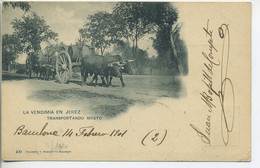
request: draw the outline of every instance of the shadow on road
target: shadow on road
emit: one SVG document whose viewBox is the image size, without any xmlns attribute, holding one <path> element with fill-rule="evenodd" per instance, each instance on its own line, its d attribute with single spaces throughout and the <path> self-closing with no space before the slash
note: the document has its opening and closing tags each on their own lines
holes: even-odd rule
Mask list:
<svg viewBox="0 0 260 168">
<path fill-rule="evenodd" d="M 129 106 L 133 105 L 136 101 L 137 100 L 130 99 L 123 97 L 118 96 L 111 94 L 102 94 L 79 89 L 75 88 L 71 89 L 53 90 L 42 90 L 34 92 L 31 96 L 28 97 L 28 99 L 44 102 L 68 103 L 68 101 L 75 100 L 79 100 L 81 101 L 77 103 L 81 103 L 85 101 L 87 104 L 87 108 L 89 108 L 97 115 L 104 116 L 108 118 L 110 118 L 114 117 L 119 114 L 128 110 Z"/>
<path fill-rule="evenodd" d="M 87 86 L 91 86 L 96 87 L 94 86 L 102 87 L 106 87 L 104 88 L 109 87 L 120 87 L 122 86 L 116 85 L 114 85 L 108 86 L 104 84 L 100 83 L 95 84 L 94 82 L 92 83 L 90 82 L 86 83 L 82 83 L 82 81 L 71 80 L 67 83 L 72 83 L 82 86 L 86 85 Z M 58 81 L 57 83 L 59 83 Z"/>
<path fill-rule="evenodd" d="M 22 74 L 10 73 L 2 73 L 2 80 L 23 80 L 28 79 L 28 76 L 26 74 Z"/>
<path fill-rule="evenodd" d="M 177 78 L 169 76 L 125 76 L 125 82 L 128 85 L 124 88 L 120 86 L 120 80 L 115 80 L 113 87 L 108 87 L 99 82 L 95 88 L 94 83 L 90 84 L 89 82 L 83 86 L 81 80 L 72 79 L 66 84 L 61 84 L 57 81 L 49 82 L 32 80 L 31 82 L 27 82 L 28 87 L 34 87 L 38 89 L 31 92 L 27 98 L 30 100 L 37 101 L 43 103 L 47 103 L 48 106 L 58 105 L 59 106 L 65 105 L 77 107 L 84 109 L 92 114 L 102 116 L 107 119 L 116 117 L 120 114 L 127 112 L 129 108 L 135 105 L 148 106 L 154 103 L 159 99 L 164 98 L 180 98 L 186 94 L 181 81 L 180 78 Z M 3 74 L 4 80 L 20 80 L 27 79 L 26 75 L 18 75 Z"/>
</svg>

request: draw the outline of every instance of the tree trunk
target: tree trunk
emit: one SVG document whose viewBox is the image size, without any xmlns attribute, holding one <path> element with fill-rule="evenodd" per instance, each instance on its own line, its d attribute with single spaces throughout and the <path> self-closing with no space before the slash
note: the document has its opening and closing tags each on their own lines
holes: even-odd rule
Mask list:
<svg viewBox="0 0 260 168">
<path fill-rule="evenodd" d="M 138 46 L 138 37 L 136 33 L 135 42 L 136 42 L 135 49 L 135 54 L 137 52 Z"/>
<path fill-rule="evenodd" d="M 174 34 L 177 32 L 170 31 L 170 36 L 172 37 L 170 37 L 172 49 L 173 54 L 176 59 L 177 66 L 177 70 L 180 74 L 181 76 L 183 73 L 183 69 L 181 64 L 180 63 L 178 55 L 175 44 L 175 40 L 176 41 L 178 37 L 177 35 L 179 34 Z"/>
<path fill-rule="evenodd" d="M 100 52 L 101 50 L 101 54 L 103 57 L 103 52 L 102 47 L 101 45 Z"/>
<path fill-rule="evenodd" d="M 136 26 L 135 39 L 136 46 L 135 47 L 135 54 L 137 51 L 138 46 L 137 43 L 138 39 L 137 26 L 138 23 L 136 21 Z"/>
<path fill-rule="evenodd" d="M 133 46 L 132 47 L 132 55 L 135 59 L 135 40 L 133 38 L 132 42 Z"/>
<path fill-rule="evenodd" d="M 28 78 L 31 79 L 32 71 L 32 62 L 31 53 L 29 53 L 29 71 Z"/>
</svg>

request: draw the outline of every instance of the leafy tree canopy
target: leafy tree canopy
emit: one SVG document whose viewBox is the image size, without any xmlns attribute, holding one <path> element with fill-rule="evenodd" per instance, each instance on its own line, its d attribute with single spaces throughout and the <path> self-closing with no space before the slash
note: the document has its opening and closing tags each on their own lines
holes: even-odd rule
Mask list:
<svg viewBox="0 0 260 168">
<path fill-rule="evenodd" d="M 149 20 L 146 22 L 151 22 L 157 25 L 159 29 L 160 28 L 171 28 L 174 23 L 178 20 L 178 10 L 175 8 L 173 6 L 170 2 L 158 2 L 154 3 L 144 2 L 144 8 L 146 20 Z"/>
<path fill-rule="evenodd" d="M 37 52 L 42 49 L 41 48 L 41 42 L 47 42 L 48 40 L 55 39 L 58 35 L 57 33 L 53 32 L 47 24 L 43 17 L 38 16 L 35 12 L 33 12 L 28 15 L 23 15 L 21 19 L 16 19 L 10 23 L 13 25 L 14 33 L 20 41 L 23 47 L 25 53 L 36 52 Z"/>
<path fill-rule="evenodd" d="M 18 54 L 20 54 L 22 49 L 20 44 L 16 36 L 12 34 L 13 35 L 5 34 L 2 37 L 2 62 L 7 65 L 14 61 L 18 56 Z"/>
<path fill-rule="evenodd" d="M 106 12 L 99 12 L 97 13 L 88 17 L 88 22 L 85 23 L 82 29 L 79 30 L 80 33 L 83 39 L 85 39 L 90 42 L 95 47 L 100 50 L 101 54 L 102 56 L 106 48 L 112 44 L 117 43 L 115 42 L 119 39 L 118 32 L 118 24 L 117 26 L 114 22 L 113 15 Z"/>
<path fill-rule="evenodd" d="M 39 64 L 39 59 L 38 54 L 41 49 L 41 43 L 43 42 L 47 42 L 53 39 L 54 41 L 58 34 L 54 32 L 50 29 L 50 26 L 46 24 L 46 22 L 43 17 L 38 16 L 35 12 L 32 12 L 27 15 L 23 15 L 21 19 L 14 19 L 11 23 L 14 30 L 14 34 L 18 39 L 23 49 L 23 52 L 28 54 L 26 63 L 29 70 L 29 78 L 31 77 L 32 67 L 38 64 Z"/>
<path fill-rule="evenodd" d="M 29 11 L 31 7 L 28 2 L 3 2 L 3 6 L 5 7 L 9 7 L 9 6 L 13 8 L 13 9 L 18 8 L 19 8 L 24 11 L 27 12 Z"/>
<path fill-rule="evenodd" d="M 144 8 L 146 7 L 143 2 L 119 2 L 115 7 L 113 11 L 113 15 L 117 24 L 120 25 L 120 30 L 122 37 L 123 37 L 128 40 L 132 40 L 134 49 L 136 52 L 138 45 L 138 40 L 151 31 L 153 27 L 152 22 L 149 21 L 146 16 L 147 16 L 147 10 Z"/>
</svg>

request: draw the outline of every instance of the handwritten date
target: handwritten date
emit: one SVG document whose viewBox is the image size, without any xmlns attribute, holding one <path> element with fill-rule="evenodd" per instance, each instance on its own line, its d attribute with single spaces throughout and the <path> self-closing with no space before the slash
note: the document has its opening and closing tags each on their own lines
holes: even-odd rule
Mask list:
<svg viewBox="0 0 260 168">
<path fill-rule="evenodd" d="M 94 126 L 88 126 L 79 128 L 77 131 L 74 131 L 74 130 L 70 128 L 66 129 L 66 131 L 62 133 L 58 132 L 58 130 L 52 129 L 51 130 L 47 128 L 48 124 L 48 122 L 39 130 L 35 130 L 29 129 L 24 125 L 19 126 L 16 130 L 15 129 L 14 135 L 33 136 L 53 136 L 70 137 L 74 136 L 79 137 L 99 137 L 103 136 L 116 137 L 124 137 L 127 132 L 127 130 L 123 130 L 115 129 L 109 133 L 100 131 L 96 131 Z"/>
</svg>

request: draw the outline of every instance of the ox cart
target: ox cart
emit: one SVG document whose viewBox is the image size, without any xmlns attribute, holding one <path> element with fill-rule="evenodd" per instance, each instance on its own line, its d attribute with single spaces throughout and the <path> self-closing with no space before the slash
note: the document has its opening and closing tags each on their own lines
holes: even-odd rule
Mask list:
<svg viewBox="0 0 260 168">
<path fill-rule="evenodd" d="M 72 69 L 75 67 L 79 67 L 81 70 L 81 74 L 82 82 L 86 82 L 86 78 L 88 77 L 88 74 L 94 74 L 91 84 L 95 79 L 95 86 L 97 83 L 97 75 L 101 75 L 102 83 L 110 87 L 112 78 L 115 77 L 119 78 L 123 87 L 125 86 L 122 75 L 123 73 L 128 74 L 132 74 L 132 70 L 130 64 L 133 60 L 125 60 L 123 61 L 121 55 L 116 55 L 106 56 L 106 57 L 95 54 L 94 49 L 88 46 L 84 46 L 81 48 L 75 45 L 71 45 L 66 50 L 65 48 L 57 55 L 56 64 L 56 69 L 57 79 L 62 83 L 66 83 L 72 76 Z M 106 78 L 106 83 L 104 79 L 104 78 Z"/>
<path fill-rule="evenodd" d="M 83 53 L 85 55 L 93 55 L 94 53 L 94 49 L 88 46 L 84 46 L 80 49 L 77 45 L 71 45 L 68 47 L 63 47 L 63 50 L 57 55 L 56 64 L 56 69 L 57 79 L 58 79 L 60 83 L 67 83 L 68 81 L 72 76 L 72 71 L 74 67 L 80 67 L 81 63 L 80 61 L 82 57 Z"/>
</svg>

